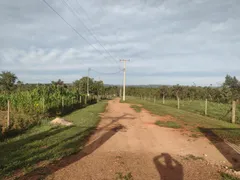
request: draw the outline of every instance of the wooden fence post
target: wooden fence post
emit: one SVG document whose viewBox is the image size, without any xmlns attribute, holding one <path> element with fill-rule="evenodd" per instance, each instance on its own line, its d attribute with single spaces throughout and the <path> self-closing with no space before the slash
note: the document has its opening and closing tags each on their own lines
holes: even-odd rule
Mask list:
<svg viewBox="0 0 240 180">
<path fill-rule="evenodd" d="M 8 105 L 7 118 L 7 128 L 11 127 L 10 126 L 10 101 L 8 99 Z"/>
<path fill-rule="evenodd" d="M 154 97 L 154 105 L 156 102 L 156 97 Z"/>
<path fill-rule="evenodd" d="M 236 118 L 236 103 L 235 99 L 232 103 L 232 123 L 235 124 Z"/>
<path fill-rule="evenodd" d="M 82 102 L 82 96 L 80 94 L 80 105 Z"/>
<path fill-rule="evenodd" d="M 44 114 L 45 111 L 45 98 L 43 96 L 42 101 L 42 108 Z"/>
<path fill-rule="evenodd" d="M 205 102 L 205 115 L 209 114 L 208 113 L 208 99 L 206 99 Z"/>
<path fill-rule="evenodd" d="M 178 105 L 178 109 L 180 109 L 180 99 L 181 98 L 177 97 Z"/>
<path fill-rule="evenodd" d="M 163 94 L 163 104 L 165 104 L 165 96 Z"/>
<path fill-rule="evenodd" d="M 62 108 L 64 108 L 64 97 L 62 95 Z"/>
</svg>

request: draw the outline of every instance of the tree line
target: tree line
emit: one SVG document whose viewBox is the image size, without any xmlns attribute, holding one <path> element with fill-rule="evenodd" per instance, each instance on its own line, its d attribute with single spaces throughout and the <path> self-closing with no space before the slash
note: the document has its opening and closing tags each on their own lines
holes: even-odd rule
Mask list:
<svg viewBox="0 0 240 180">
<path fill-rule="evenodd" d="M 227 75 L 223 84 L 219 87 L 207 86 L 209 87 L 193 86 L 182 86 L 178 85 L 170 86 L 164 86 L 154 87 L 150 86 L 144 87 L 130 86 L 126 88 L 126 95 L 131 96 L 136 96 L 144 98 L 144 97 L 149 98 L 149 97 L 154 98 L 161 98 L 176 99 L 181 98 L 179 99 L 194 100 L 203 100 L 207 99 L 213 102 L 224 103 L 229 103 L 234 100 L 238 100 L 240 97 L 240 81 L 234 76 Z"/>
<path fill-rule="evenodd" d="M 18 78 L 14 73 L 7 71 L 2 71 L 0 74 L 0 93 L 5 94 L 10 94 L 19 91 L 27 91 L 32 90 L 37 87 L 42 86 L 48 87 L 52 86 L 56 86 L 63 90 L 64 89 L 68 89 L 76 91 L 80 94 L 87 94 L 87 84 L 89 84 L 89 93 L 93 95 L 101 95 L 105 93 L 104 82 L 95 80 L 92 78 L 87 77 L 83 77 L 80 79 L 76 80 L 73 82 L 68 84 L 63 81 L 60 78 L 56 81 L 51 81 L 51 83 L 44 83 L 46 84 L 38 83 L 33 84 L 25 83 L 24 83 L 18 79 Z"/>
</svg>

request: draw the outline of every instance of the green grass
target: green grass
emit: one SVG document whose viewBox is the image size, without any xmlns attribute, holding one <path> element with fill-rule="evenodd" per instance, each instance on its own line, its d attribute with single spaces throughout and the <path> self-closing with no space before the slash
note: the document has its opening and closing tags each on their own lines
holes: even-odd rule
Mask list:
<svg viewBox="0 0 240 180">
<path fill-rule="evenodd" d="M 130 172 L 125 175 L 123 173 L 119 172 L 117 173 L 116 174 L 116 180 L 133 180 L 133 176 L 132 176 L 131 172 Z"/>
<path fill-rule="evenodd" d="M 137 104 L 141 104 L 143 108 L 153 113 L 154 114 L 162 116 L 169 115 L 173 116 L 177 119 L 179 124 L 185 124 L 187 125 L 183 125 L 190 130 L 190 131 L 199 133 L 199 127 L 204 128 L 212 129 L 213 132 L 218 136 L 231 142 L 238 143 L 240 143 L 240 126 L 236 124 L 233 124 L 213 118 L 201 115 L 197 113 L 186 111 L 181 109 L 179 110 L 174 107 L 163 105 L 159 103 L 155 103 L 148 101 L 142 100 L 132 97 L 127 97 L 126 103 Z"/>
<path fill-rule="evenodd" d="M 141 112 L 141 107 L 137 105 L 131 105 L 130 107 L 136 111 L 137 112 Z"/>
<path fill-rule="evenodd" d="M 181 128 L 181 126 L 175 122 L 171 121 L 165 121 L 167 122 L 160 121 L 156 121 L 155 124 L 162 127 L 175 128 L 176 129 Z"/>
<path fill-rule="evenodd" d="M 21 169 L 25 172 L 29 172 L 37 168 L 37 164 L 40 162 L 50 163 L 77 152 L 81 150 L 85 143 L 87 138 L 95 129 L 100 119 L 99 113 L 104 112 L 106 105 L 106 101 L 102 101 L 98 103 L 76 111 L 72 113 L 64 118 L 69 121 L 73 122 L 74 126 L 69 127 L 51 126 L 47 121 L 42 123 L 42 125 L 34 127 L 23 134 L 14 138 L 8 139 L 4 142 L 0 142 L 0 177 L 11 175 L 12 172 L 17 169 Z"/>
<path fill-rule="evenodd" d="M 240 178 L 235 177 L 226 173 L 221 172 L 223 173 L 221 173 L 222 180 L 240 180 Z"/>
<path fill-rule="evenodd" d="M 204 158 L 202 157 L 198 157 L 191 154 L 188 155 L 183 158 L 186 160 L 204 160 Z"/>
<path fill-rule="evenodd" d="M 231 122 L 231 104 L 227 104 L 211 102 L 208 102 L 208 116 L 211 117 L 219 119 L 224 121 Z M 204 115 L 205 111 L 205 101 L 201 100 L 195 100 L 191 101 L 185 100 L 180 100 L 180 109 L 187 111 L 196 113 L 202 115 Z M 165 101 L 165 105 L 168 106 L 172 107 L 177 108 L 177 102 L 176 100 L 168 99 L 166 100 Z M 240 124 L 240 106 L 237 106 L 236 117 L 237 117 L 236 122 Z M 162 101 L 158 100 L 160 101 L 156 101 L 157 104 L 162 104 Z"/>
</svg>

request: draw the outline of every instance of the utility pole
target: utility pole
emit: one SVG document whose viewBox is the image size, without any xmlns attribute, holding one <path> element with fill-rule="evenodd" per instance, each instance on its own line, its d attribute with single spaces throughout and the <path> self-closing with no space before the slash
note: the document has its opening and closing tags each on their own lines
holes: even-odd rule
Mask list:
<svg viewBox="0 0 240 180">
<path fill-rule="evenodd" d="M 120 62 L 124 62 L 124 70 L 123 68 L 124 72 L 123 83 L 123 101 L 125 101 L 125 92 L 126 78 L 126 62 L 131 60 L 120 60 Z"/>
<path fill-rule="evenodd" d="M 91 68 L 88 68 L 88 72 L 87 81 L 87 96 L 89 96 L 89 75 Z"/>
</svg>

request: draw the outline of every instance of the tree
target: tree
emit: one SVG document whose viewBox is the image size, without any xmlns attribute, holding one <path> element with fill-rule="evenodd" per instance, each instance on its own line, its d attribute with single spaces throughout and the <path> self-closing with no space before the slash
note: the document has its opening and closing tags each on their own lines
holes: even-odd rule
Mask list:
<svg viewBox="0 0 240 180">
<path fill-rule="evenodd" d="M 2 73 L 0 75 L 0 86 L 1 86 L 3 90 L 10 91 L 14 89 L 14 85 L 17 79 L 17 76 L 15 74 L 8 71 L 2 71 Z"/>
<path fill-rule="evenodd" d="M 87 94 L 87 85 L 88 77 L 83 77 L 79 80 L 77 80 L 73 82 L 75 88 L 77 88 L 80 93 Z M 89 78 L 89 93 L 92 93 L 93 89 L 94 80 L 91 78 Z"/>
<path fill-rule="evenodd" d="M 240 97 L 240 83 L 236 77 L 234 77 L 236 76 L 232 77 L 229 75 L 228 74 L 225 78 L 225 83 L 224 81 L 223 86 L 229 87 L 231 89 L 232 95 L 232 99 L 235 100 L 239 99 Z"/>
<path fill-rule="evenodd" d="M 164 86 L 160 87 L 160 92 L 163 99 L 163 104 L 165 104 L 165 98 L 168 92 L 168 87 L 167 86 Z"/>
<path fill-rule="evenodd" d="M 64 86 L 64 81 L 63 81 L 60 79 L 57 80 L 59 81 L 51 81 L 52 84 L 58 86 Z"/>
<path fill-rule="evenodd" d="M 22 81 L 18 80 L 16 84 L 19 91 L 20 89 L 20 92 L 23 88 L 24 83 Z"/>
<path fill-rule="evenodd" d="M 104 94 L 103 93 L 104 85 L 103 81 L 94 81 L 92 87 L 93 85 L 92 89 L 92 93 L 96 95 Z"/>
<path fill-rule="evenodd" d="M 239 86 L 239 82 L 235 76 L 233 77 L 232 77 L 229 75 L 228 74 L 225 78 L 225 81 L 223 85 L 227 86 L 231 88 L 235 88 Z"/>
</svg>

